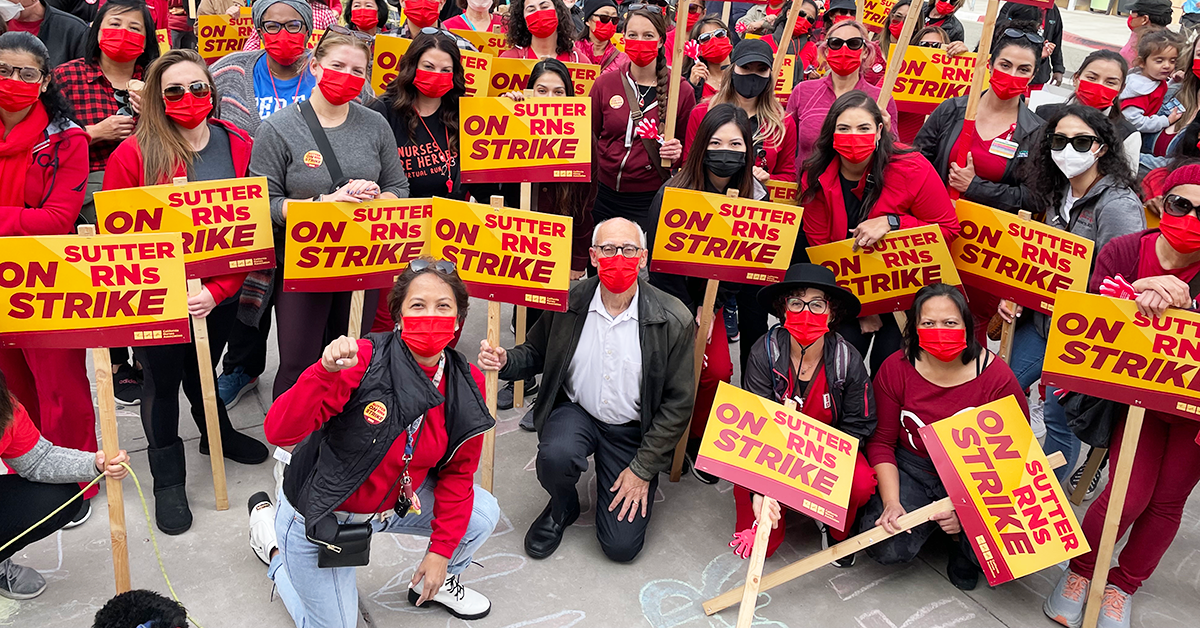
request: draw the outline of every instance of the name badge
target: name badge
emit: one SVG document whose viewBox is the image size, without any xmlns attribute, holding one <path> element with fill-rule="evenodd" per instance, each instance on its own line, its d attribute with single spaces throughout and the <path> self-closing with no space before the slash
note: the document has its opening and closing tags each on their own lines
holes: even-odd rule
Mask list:
<svg viewBox="0 0 1200 628">
<path fill-rule="evenodd" d="M 1018 143 L 1000 138 L 996 138 L 991 143 L 989 151 L 992 155 L 998 156 L 1008 160 L 1014 157 L 1019 147 Z"/>
</svg>

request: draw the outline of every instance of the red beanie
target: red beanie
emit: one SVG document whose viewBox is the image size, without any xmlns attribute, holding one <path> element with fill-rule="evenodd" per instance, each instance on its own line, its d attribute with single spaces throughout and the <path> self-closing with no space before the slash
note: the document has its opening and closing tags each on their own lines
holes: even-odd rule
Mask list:
<svg viewBox="0 0 1200 628">
<path fill-rule="evenodd" d="M 1174 170 L 1167 178 L 1162 189 L 1164 193 L 1168 192 L 1176 186 L 1189 184 L 1200 185 L 1200 164 L 1190 164 Z"/>
</svg>

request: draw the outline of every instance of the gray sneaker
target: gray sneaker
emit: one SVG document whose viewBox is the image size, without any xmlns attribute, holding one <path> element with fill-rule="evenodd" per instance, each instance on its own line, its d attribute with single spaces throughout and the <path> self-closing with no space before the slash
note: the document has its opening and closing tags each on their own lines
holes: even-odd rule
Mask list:
<svg viewBox="0 0 1200 628">
<path fill-rule="evenodd" d="M 1101 610 L 1096 628 L 1130 628 L 1132 615 L 1131 600 L 1132 595 L 1127 593 L 1112 584 L 1106 586 L 1103 596 Z"/>
<path fill-rule="evenodd" d="M 44 578 L 34 569 L 13 563 L 10 558 L 0 562 L 0 596 L 16 600 L 25 600 L 37 597 L 45 590 L 47 584 Z"/>
<path fill-rule="evenodd" d="M 1058 623 L 1069 628 L 1080 628 L 1083 622 L 1084 609 L 1089 587 L 1090 581 L 1075 573 L 1068 568 L 1064 571 L 1063 575 L 1050 595 L 1046 599 L 1043 609 L 1047 616 Z"/>
</svg>

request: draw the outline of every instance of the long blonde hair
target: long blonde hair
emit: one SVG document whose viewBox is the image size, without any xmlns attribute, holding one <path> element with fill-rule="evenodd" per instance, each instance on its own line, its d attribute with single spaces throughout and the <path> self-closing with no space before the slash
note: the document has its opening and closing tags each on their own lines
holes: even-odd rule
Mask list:
<svg viewBox="0 0 1200 628">
<path fill-rule="evenodd" d="M 755 143 L 762 142 L 776 148 L 780 147 L 785 137 L 786 130 L 784 121 L 785 117 L 785 112 L 774 92 L 775 79 L 773 79 L 754 102 L 754 111 L 752 115 L 757 117 L 758 127 L 755 132 L 754 139 Z M 734 71 L 731 67 L 729 73 L 718 92 L 709 100 L 709 110 L 720 104 L 728 103 L 736 107 L 738 103 L 737 94 L 733 87 L 732 75 Z"/>
<path fill-rule="evenodd" d="M 216 112 L 217 94 L 207 65 L 197 52 L 189 49 L 175 49 L 167 52 L 152 63 L 146 71 L 140 115 L 134 134 L 143 157 L 143 184 L 150 185 L 169 183 L 181 163 L 190 169 L 196 154 L 189 142 L 183 138 L 176 125 L 166 114 L 163 96 L 162 76 L 167 69 L 179 63 L 192 63 L 202 69 L 211 90 L 210 95 Z"/>
</svg>

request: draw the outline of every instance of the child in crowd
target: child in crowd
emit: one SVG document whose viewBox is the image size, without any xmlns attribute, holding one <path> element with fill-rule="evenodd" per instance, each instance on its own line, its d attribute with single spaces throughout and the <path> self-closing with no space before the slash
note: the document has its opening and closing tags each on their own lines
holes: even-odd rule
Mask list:
<svg viewBox="0 0 1200 628">
<path fill-rule="evenodd" d="M 187 613 L 182 605 L 157 593 L 147 590 L 132 590 L 118 595 L 109 600 L 95 615 L 93 628 L 188 628 Z"/>
<path fill-rule="evenodd" d="M 1176 122 L 1183 114 L 1182 108 L 1174 108 L 1166 115 L 1160 114 L 1168 88 L 1168 82 L 1176 67 L 1176 61 L 1182 48 L 1177 35 L 1164 30 L 1140 38 L 1138 53 L 1133 65 L 1136 70 L 1129 75 L 1121 95 L 1121 110 L 1126 120 L 1146 138 L 1150 137 Z M 1143 152 L 1150 152 L 1143 146 Z"/>
</svg>

